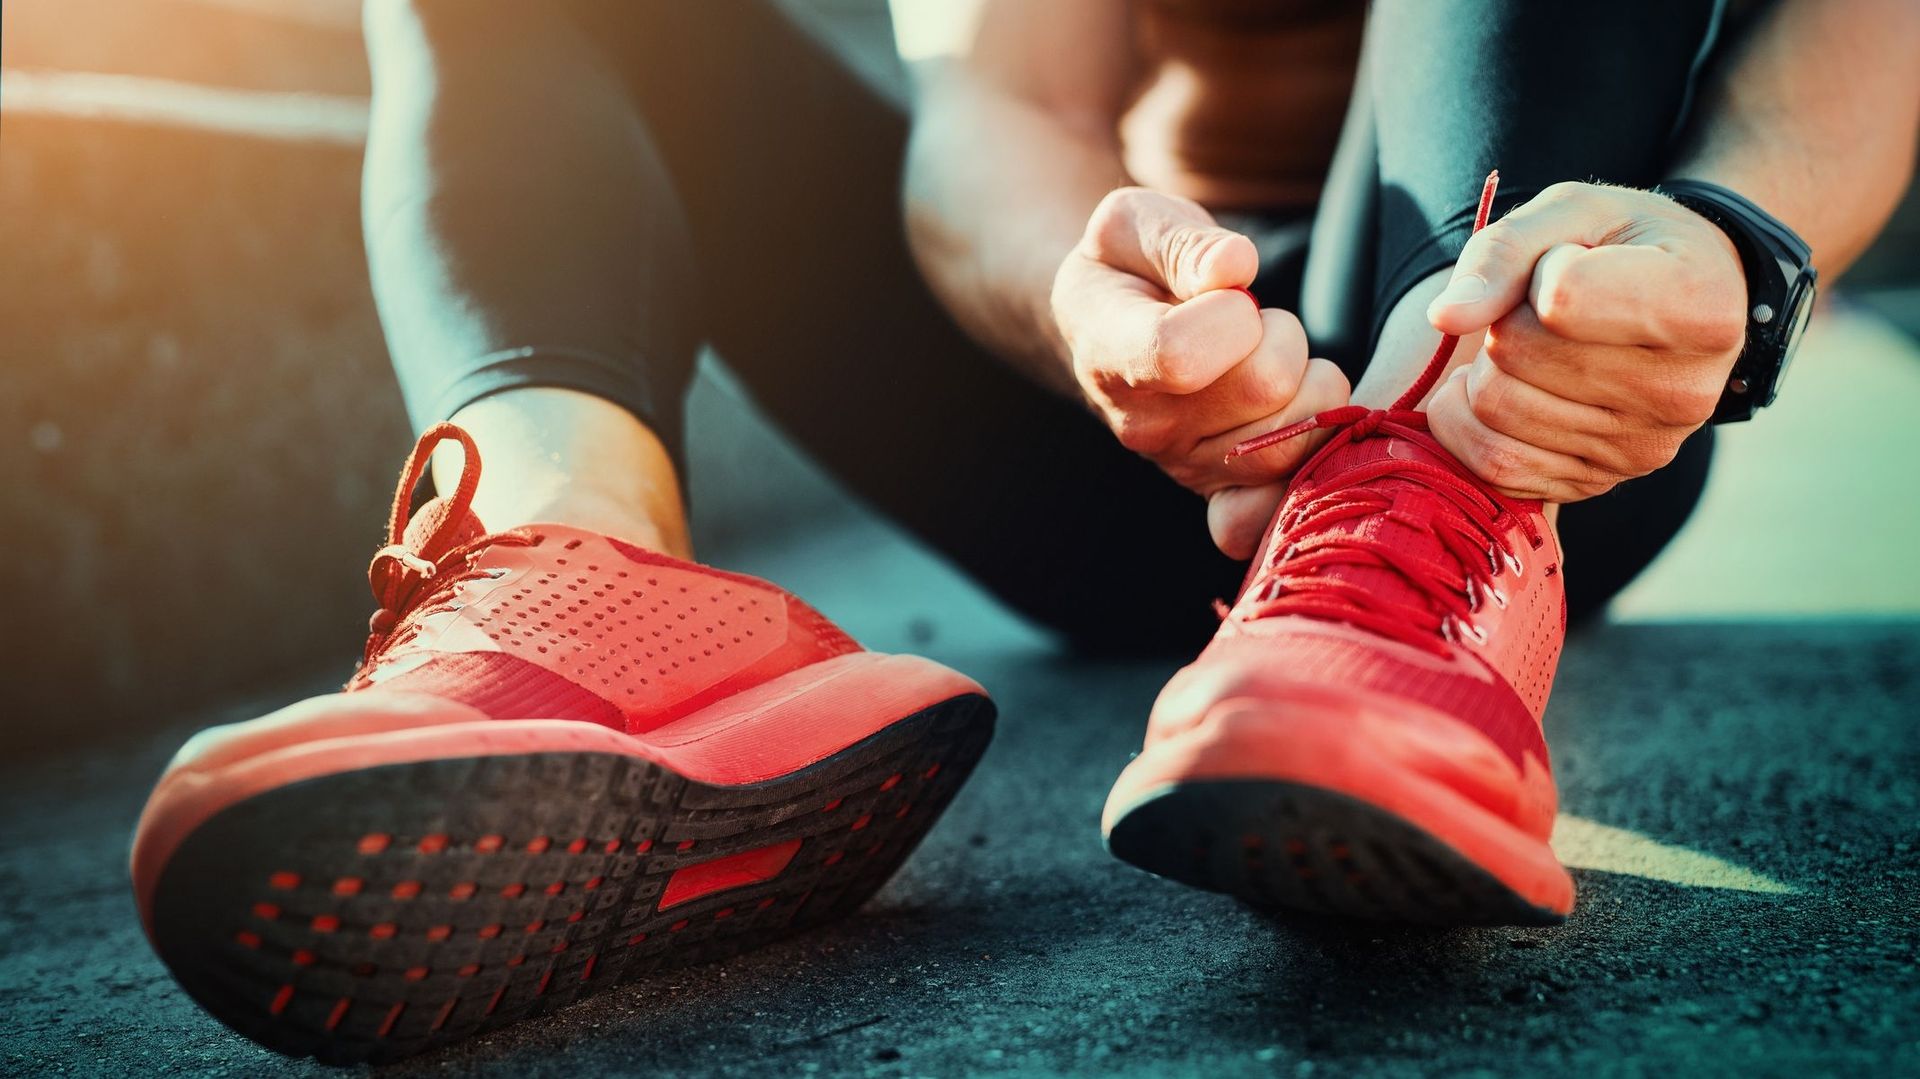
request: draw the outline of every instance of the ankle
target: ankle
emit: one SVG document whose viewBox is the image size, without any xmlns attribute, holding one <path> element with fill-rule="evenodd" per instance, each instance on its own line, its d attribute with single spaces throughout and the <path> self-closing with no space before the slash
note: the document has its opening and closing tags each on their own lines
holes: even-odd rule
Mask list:
<svg viewBox="0 0 1920 1079">
<path fill-rule="evenodd" d="M 489 531 L 500 531 L 529 525 L 558 524 L 603 534 L 642 548 L 689 560 L 693 552 L 683 516 L 647 512 L 623 499 L 592 490 L 574 488 L 532 497 L 516 491 L 511 498 L 489 500 L 485 482 L 474 502 L 474 512 Z"/>
<path fill-rule="evenodd" d="M 597 532 L 676 557 L 691 558 L 692 550 L 677 476 L 664 445 L 634 415 L 604 400 L 573 391 L 551 388 L 532 388 L 501 393 L 467 406 L 452 418 L 476 440 L 483 466 L 472 509 L 486 528 L 496 531 L 538 523 L 561 524 Z M 457 446 L 434 458 L 435 480 L 442 490 L 451 490 L 463 466 Z"/>
</svg>

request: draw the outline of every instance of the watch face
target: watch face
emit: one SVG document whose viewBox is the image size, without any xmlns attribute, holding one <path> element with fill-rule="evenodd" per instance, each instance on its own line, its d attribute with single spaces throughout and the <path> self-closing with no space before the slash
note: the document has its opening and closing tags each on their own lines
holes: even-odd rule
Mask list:
<svg viewBox="0 0 1920 1079">
<path fill-rule="evenodd" d="M 1789 301 L 1787 316 L 1782 322 L 1781 353 L 1780 365 L 1763 405 L 1770 404 L 1777 395 L 1786 375 L 1789 366 L 1803 338 L 1813 310 L 1816 289 L 1811 274 L 1798 285 Z"/>
</svg>

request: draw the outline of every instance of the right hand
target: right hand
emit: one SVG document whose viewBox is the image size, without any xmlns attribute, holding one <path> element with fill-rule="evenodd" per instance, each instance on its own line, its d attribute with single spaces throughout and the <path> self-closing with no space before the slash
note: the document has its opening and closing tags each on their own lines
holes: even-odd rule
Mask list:
<svg viewBox="0 0 1920 1079">
<path fill-rule="evenodd" d="M 1077 384 L 1123 445 L 1153 461 L 1178 482 L 1208 499 L 1208 528 L 1216 545 L 1233 558 L 1251 557 L 1286 490 L 1284 481 L 1321 440 L 1311 434 L 1229 462 L 1225 453 L 1237 443 L 1348 402 L 1350 387 L 1343 373 L 1327 359 L 1311 359 L 1300 320 L 1286 310 L 1258 308 L 1245 291 L 1258 271 L 1258 254 L 1249 238 L 1218 226 L 1204 208 L 1189 200 L 1140 188 L 1120 188 L 1105 197 L 1091 216 L 1082 240 L 1058 268 L 1051 297 L 1053 315 L 1070 352 Z"/>
</svg>

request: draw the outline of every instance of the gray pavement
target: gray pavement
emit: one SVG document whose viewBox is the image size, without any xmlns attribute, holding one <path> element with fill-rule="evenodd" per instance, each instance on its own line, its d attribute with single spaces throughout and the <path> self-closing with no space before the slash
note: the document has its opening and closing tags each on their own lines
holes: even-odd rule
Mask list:
<svg viewBox="0 0 1920 1079">
<path fill-rule="evenodd" d="M 1555 840 L 1583 890 L 1571 922 L 1551 930 L 1424 931 L 1256 915 L 1224 899 L 1157 881 L 1107 858 L 1096 838 L 1099 804 L 1136 743 L 1151 697 L 1182 657 L 1120 665 L 1068 660 L 939 562 L 839 495 L 710 376 L 695 398 L 696 537 L 714 562 L 769 576 L 809 597 L 873 648 L 924 651 L 982 679 L 1003 706 L 1001 733 L 975 778 L 903 873 L 854 920 L 731 962 L 639 983 L 550 1017 L 393 1068 L 402 1075 L 1181 1074 L 1737 1074 L 1753 1076 L 1899 1071 L 1920 1058 L 1920 640 L 1907 501 L 1847 491 L 1862 479 L 1847 464 L 1872 452 L 1911 461 L 1919 435 L 1895 422 L 1911 395 L 1912 343 L 1875 332 L 1837 315 L 1811 352 L 1769 440 L 1758 423 L 1727 442 L 1702 513 L 1605 626 L 1572 637 L 1548 721 L 1566 811 Z M 148 786 L 188 732 L 337 684 L 357 642 L 342 640 L 319 656 L 333 671 L 218 710 L 154 716 L 146 728 L 0 762 L 0 1006 L 11 1021 L 0 1036 L 0 1075 L 312 1074 L 325 1069 L 280 1059 L 229 1033 L 177 990 L 141 938 L 123 868 L 128 836 Z M 1860 377 L 1888 387 L 1859 422 L 1836 428 L 1818 412 Z M 1808 526 L 1850 512 L 1842 557 Z M 1731 551 L 1748 572 L 1715 572 Z M 1883 467 L 1882 485 L 1911 480 Z"/>
<path fill-rule="evenodd" d="M 987 1072 L 1111 1074 L 1524 1074 L 1533 1070 L 1774 1075 L 1882 1070 L 1918 1060 L 1920 888 L 1919 622 L 1891 621 L 1610 626 L 1574 638 L 1549 720 L 1567 811 L 1592 824 L 1581 860 L 1629 871 L 1577 870 L 1582 899 L 1570 923 L 1554 930 L 1424 931 L 1255 915 L 1222 898 L 1159 882 L 1106 857 L 1095 824 L 1104 791 L 1135 745 L 1144 711 L 1174 662 L 1097 664 L 1059 659 L 1033 640 L 942 644 L 941 621 L 914 616 L 893 625 L 983 680 L 1003 704 L 1003 731 L 976 778 L 903 873 L 854 920 L 729 963 L 638 983 L 553 1016 L 394 1068 L 395 1074 L 953 1074 Z M 192 716 L 113 746 L 8 764 L 0 777 L 0 1000 L 10 1021 L 0 1040 L 0 1074 L 301 1074 L 326 1070 L 282 1060 L 227 1032 L 180 993 L 141 940 L 123 870 L 127 837 L 148 783 L 193 725 L 226 716 Z M 896 564 L 919 557 L 892 543 Z"/>
</svg>

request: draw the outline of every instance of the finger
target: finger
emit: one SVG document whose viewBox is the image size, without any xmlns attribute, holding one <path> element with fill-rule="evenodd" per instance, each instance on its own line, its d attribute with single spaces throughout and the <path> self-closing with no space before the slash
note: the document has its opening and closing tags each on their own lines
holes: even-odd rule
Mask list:
<svg viewBox="0 0 1920 1079">
<path fill-rule="evenodd" d="M 1194 443 L 1273 415 L 1286 408 L 1297 395 L 1309 365 L 1307 337 L 1297 317 L 1282 309 L 1260 310 L 1261 336 L 1256 348 L 1205 388 L 1182 401 L 1182 426 Z"/>
<path fill-rule="evenodd" d="M 1604 188 L 1585 184 L 1557 184 L 1468 238 L 1446 288 L 1428 307 L 1429 322 L 1443 333 L 1465 335 L 1485 328 L 1515 308 L 1527 297 L 1536 262 L 1553 246 L 1565 243 L 1595 245 L 1603 242 L 1620 217 L 1615 201 Z"/>
<path fill-rule="evenodd" d="M 1229 557 L 1242 561 L 1252 559 L 1288 489 L 1286 483 L 1271 483 L 1255 486 L 1225 488 L 1208 497 L 1207 516 L 1209 532 L 1216 546 Z"/>
<path fill-rule="evenodd" d="M 1090 261 L 1071 288 L 1076 297 L 1071 311 L 1063 311 L 1063 320 L 1077 355 L 1084 356 L 1103 378 L 1114 379 L 1135 390 L 1185 395 L 1204 389 L 1257 348 L 1263 334 L 1259 311 L 1236 291 L 1209 292 L 1179 304 L 1168 304 L 1158 295 L 1157 288 L 1137 276 Z"/>
<path fill-rule="evenodd" d="M 1653 433 L 1636 429 L 1614 410 L 1565 399 L 1502 370 L 1483 350 L 1467 368 L 1464 380 L 1467 403 L 1473 415 L 1489 429 L 1531 445 L 1576 457 L 1613 474 L 1640 475 L 1664 461 L 1643 468 L 1641 463 L 1659 456 Z"/>
<path fill-rule="evenodd" d="M 1218 226 L 1205 210 L 1190 200 L 1138 188 L 1124 188 L 1107 195 L 1090 219 L 1084 245 L 1090 255 L 1102 262 L 1148 280 L 1165 291 L 1169 300 L 1180 301 L 1214 290 L 1240 288 L 1250 285 L 1258 271 L 1258 253 L 1249 237 Z"/>
<path fill-rule="evenodd" d="M 1567 340 L 1544 327 L 1530 305 L 1524 305 L 1497 322 L 1485 340 L 1484 351 L 1500 369 L 1557 396 L 1634 417 L 1650 425 L 1693 428 L 1710 415 L 1718 400 L 1719 377 L 1698 378 L 1698 362 L 1688 362 L 1676 354 L 1639 346 L 1591 344 Z"/>
<path fill-rule="evenodd" d="M 1609 490 L 1620 477 L 1608 474 L 1577 457 L 1538 447 L 1490 429 L 1474 415 L 1466 397 L 1464 369 L 1446 380 L 1428 406 L 1429 427 L 1436 439 L 1476 476 L 1502 494 L 1517 498 L 1556 502 L 1578 501 Z"/>
<path fill-rule="evenodd" d="M 1739 347 L 1744 337 L 1742 282 L 1730 276 L 1703 273 L 1685 259 L 1661 247 L 1636 244 L 1587 247 L 1577 244 L 1556 244 L 1539 259 L 1531 279 L 1528 298 L 1541 324 L 1550 332 L 1568 340 L 1604 344 L 1678 349 L 1693 352 L 1719 352 Z"/>
<path fill-rule="evenodd" d="M 1317 358 L 1309 360 L 1296 392 L 1283 410 L 1199 442 L 1192 456 L 1195 461 L 1208 467 L 1221 483 L 1240 486 L 1260 484 L 1288 477 L 1331 435 L 1328 431 L 1310 432 L 1244 456 L 1227 459 L 1227 452 L 1240 443 L 1305 419 L 1317 413 L 1348 404 L 1352 388 L 1345 374 L 1331 361 Z"/>
<path fill-rule="evenodd" d="M 1635 346 L 1613 346 L 1572 341 L 1551 332 L 1543 325 L 1530 305 L 1523 305 L 1496 322 L 1483 342 L 1482 351 L 1499 369 L 1523 381 L 1565 399 L 1610 408 L 1629 401 L 1634 374 L 1648 361 L 1649 351 Z"/>
</svg>

